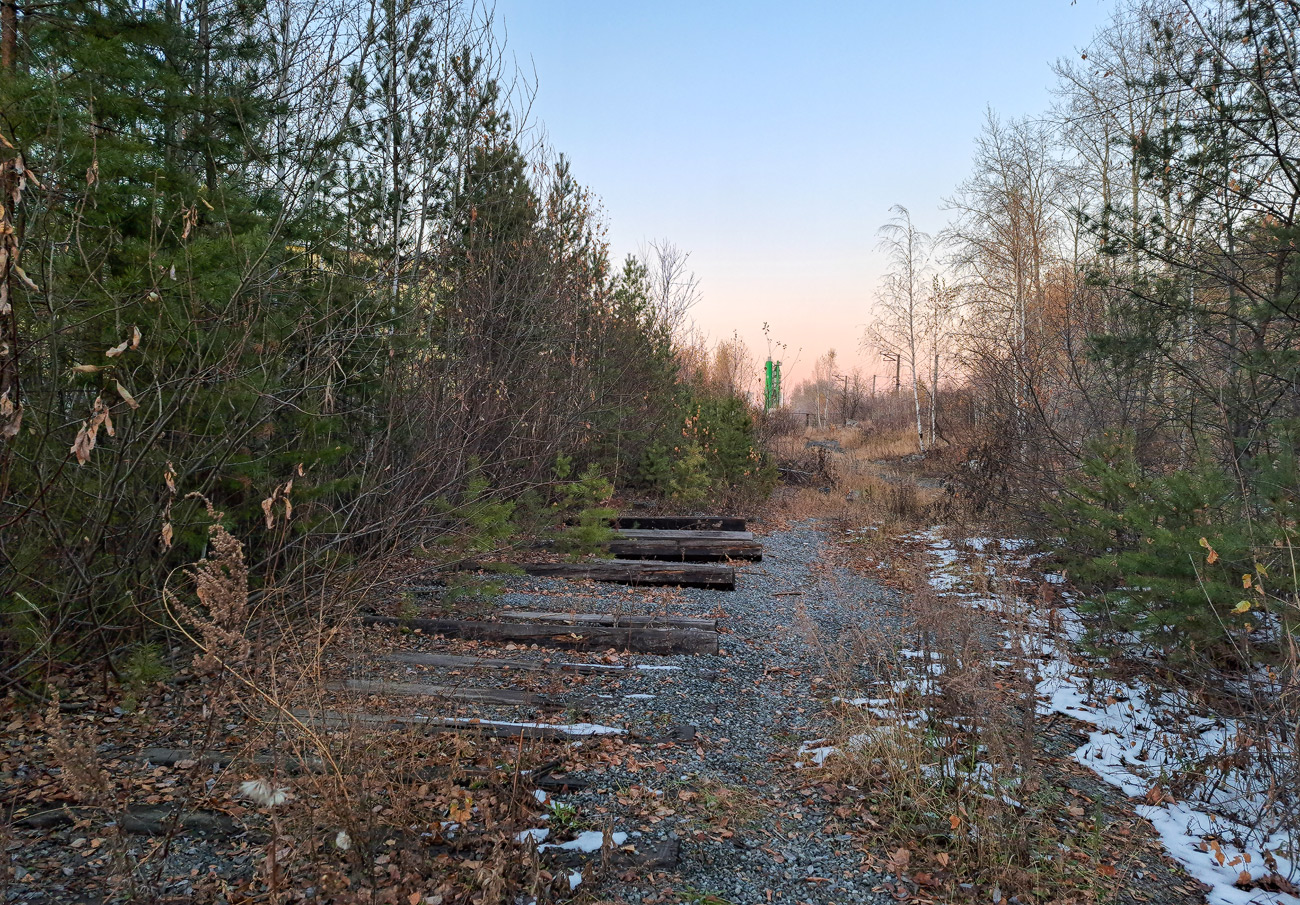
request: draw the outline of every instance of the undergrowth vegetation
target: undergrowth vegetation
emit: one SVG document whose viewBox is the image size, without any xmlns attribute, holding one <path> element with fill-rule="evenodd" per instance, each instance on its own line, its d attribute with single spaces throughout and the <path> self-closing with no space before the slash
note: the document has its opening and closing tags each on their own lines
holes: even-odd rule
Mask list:
<svg viewBox="0 0 1300 905">
<path fill-rule="evenodd" d="M 65 665 L 131 681 L 142 644 L 160 644 L 170 657 L 181 642 L 161 593 L 169 575 L 210 553 L 206 499 L 245 546 L 256 618 L 412 549 L 427 560 L 452 562 L 506 548 L 573 519 L 572 552 L 599 550 L 614 492 L 655 493 L 686 507 L 717 498 L 760 497 L 772 483 L 743 391 L 710 378 L 711 351 L 688 339 L 688 310 L 698 297 L 686 255 L 665 241 L 615 266 L 596 204 L 561 155 L 533 141 L 491 12 L 474 3 L 398 3 L 376 20 L 366 5 L 346 2 L 325 16 L 313 0 L 211 5 L 111 3 L 61 6 L 22 21 L 22 38 L 0 81 L 0 195 L 0 325 L 0 652 L 0 688 L 43 700 L 42 684 Z"/>
</svg>

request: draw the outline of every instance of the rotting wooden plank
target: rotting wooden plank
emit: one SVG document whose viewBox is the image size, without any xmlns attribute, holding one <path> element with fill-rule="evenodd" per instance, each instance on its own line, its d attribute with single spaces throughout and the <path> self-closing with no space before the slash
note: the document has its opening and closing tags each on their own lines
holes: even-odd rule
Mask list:
<svg viewBox="0 0 1300 905">
<path fill-rule="evenodd" d="M 324 772 L 326 768 L 324 760 L 316 759 L 278 758 L 267 755 L 248 756 L 241 753 L 222 751 L 199 751 L 192 749 L 162 748 L 155 747 L 145 749 L 132 758 L 149 764 L 173 766 L 191 761 L 209 766 L 225 767 L 233 763 L 263 766 L 279 766 L 291 772 Z M 518 775 L 525 784 L 543 791 L 557 793 L 583 790 L 590 784 L 586 779 L 569 774 L 556 774 L 551 772 L 560 762 L 555 761 L 535 770 L 521 770 Z M 392 779 L 405 782 L 422 782 L 447 776 L 449 772 L 444 765 L 395 770 L 391 775 Z M 466 782 L 503 775 L 508 777 L 514 775 L 509 770 L 495 771 L 459 766 L 455 772 Z"/>
<path fill-rule="evenodd" d="M 511 610 L 501 610 L 496 613 L 502 619 L 541 623 L 550 623 L 634 627 L 687 628 L 708 631 L 717 631 L 719 621 L 715 618 L 684 617 L 676 616 L 609 613 L 578 613 Z"/>
<path fill-rule="evenodd" d="M 240 827 L 232 817 L 220 812 L 204 810 L 185 811 L 170 805 L 129 805 L 121 812 L 94 808 L 70 807 L 64 804 L 37 805 L 34 813 L 14 819 L 14 825 L 35 828 L 52 828 L 86 820 L 92 823 L 114 821 L 128 834 L 164 835 L 176 830 L 219 835 L 229 835 L 240 831 Z"/>
<path fill-rule="evenodd" d="M 754 533 L 747 531 L 685 530 L 667 529 L 618 529 L 618 536 L 630 539 L 656 539 L 689 541 L 693 540 L 731 542 L 755 541 Z"/>
<path fill-rule="evenodd" d="M 733 531 L 747 531 L 747 520 L 742 517 L 714 516 L 658 516 L 625 514 L 612 520 L 612 527 L 619 529 L 710 530 Z"/>
<path fill-rule="evenodd" d="M 638 586 L 676 586 L 709 588 L 717 590 L 735 590 L 735 571 L 729 566 L 710 563 L 698 563 L 639 561 L 600 559 L 575 563 L 531 563 L 518 566 L 530 576 L 617 583 Z"/>
<path fill-rule="evenodd" d="M 567 632 L 564 626 L 549 624 L 476 621 L 466 620 L 409 618 L 370 615 L 361 617 L 362 624 L 406 628 L 432 634 L 482 640 L 527 642 L 549 646 L 588 649 L 625 648 L 635 651 L 661 654 L 672 653 L 717 654 L 718 633 L 686 628 L 652 628 L 597 626 L 574 626 Z"/>
<path fill-rule="evenodd" d="M 211 767 L 223 768 L 235 762 L 259 766 L 274 766 L 293 772 L 318 772 L 324 769 L 324 761 L 317 758 L 302 759 L 290 756 L 258 755 L 249 755 L 233 752 L 211 751 L 206 752 L 189 749 L 151 747 L 131 756 L 131 759 L 155 765 L 173 766 L 190 760 Z"/>
<path fill-rule="evenodd" d="M 666 678 L 683 672 L 682 667 L 654 664 L 630 664 L 620 665 L 596 663 L 553 661 L 545 662 L 529 660 L 437 654 L 414 651 L 399 651 L 380 657 L 382 661 L 402 663 L 454 670 L 510 670 L 560 672 L 628 677 L 662 673 Z M 713 671 L 692 671 L 688 674 L 694 678 L 715 679 L 717 674 Z"/>
<path fill-rule="evenodd" d="M 679 562 L 716 562 L 730 560 L 762 561 L 762 544 L 754 540 L 732 539 L 702 536 L 695 532 L 663 532 L 647 531 L 616 538 L 607 545 L 610 553 L 622 559 L 649 559 Z M 690 535 L 674 537 L 667 534 Z"/>
<path fill-rule="evenodd" d="M 580 791 L 588 787 L 590 781 L 570 774 L 555 774 L 548 772 L 535 774 L 528 771 L 521 771 L 517 774 L 521 784 L 526 788 L 532 788 L 553 794 Z M 492 770 L 458 766 L 455 771 L 457 784 L 473 784 L 484 780 L 511 783 L 515 774 L 507 770 Z M 445 766 L 425 766 L 412 769 L 398 769 L 391 772 L 392 779 L 403 782 L 428 782 L 448 778 L 451 771 Z"/>
<path fill-rule="evenodd" d="M 432 697 L 455 701 L 512 706 L 537 706 L 551 703 L 545 695 L 513 689 L 436 685 L 417 683 L 392 682 L 380 680 L 349 679 L 341 683 L 328 683 L 327 687 L 333 690 L 345 690 L 364 694 Z"/>
<path fill-rule="evenodd" d="M 294 712 L 306 723 L 327 728 L 346 728 L 358 725 L 396 728 L 404 726 L 419 727 L 422 731 L 439 733 L 458 732 L 507 739 L 519 738 L 560 741 L 612 736 L 626 737 L 627 731 L 617 727 L 606 727 L 593 724 L 548 724 L 533 722 L 516 722 L 417 714 L 403 714 L 343 713 L 335 711 L 326 711 L 316 714 Z"/>
<path fill-rule="evenodd" d="M 297 710 L 293 713 L 305 724 L 325 728 L 346 728 L 358 726 L 398 729 L 404 727 L 418 727 L 421 731 L 435 733 L 457 732 L 501 739 L 526 739 L 564 741 L 598 738 L 619 738 L 634 741 L 657 743 L 684 743 L 694 741 L 697 734 L 696 726 L 684 725 L 666 727 L 662 733 L 653 736 L 595 724 L 554 724 L 484 720 L 485 719 L 405 714 L 343 713 L 335 711 L 312 713 Z"/>
</svg>

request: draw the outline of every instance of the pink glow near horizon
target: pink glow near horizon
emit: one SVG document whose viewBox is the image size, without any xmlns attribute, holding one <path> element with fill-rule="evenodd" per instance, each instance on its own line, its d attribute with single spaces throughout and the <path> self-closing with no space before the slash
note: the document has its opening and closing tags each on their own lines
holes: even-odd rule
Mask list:
<svg viewBox="0 0 1300 905">
<path fill-rule="evenodd" d="M 787 388 L 810 376 L 815 359 L 834 347 L 844 372 L 882 370 L 859 346 L 882 270 L 875 235 L 895 204 L 906 205 L 920 228 L 935 232 L 944 223 L 943 201 L 969 172 L 973 143 L 990 105 L 1004 116 L 1039 115 L 1051 106 L 1051 63 L 1086 43 L 1111 10 L 1107 0 L 938 0 L 782 3 L 777 0 L 666 0 L 652 5 L 589 0 L 495 0 L 495 10 L 525 81 L 537 80 L 530 113 L 551 147 L 570 158 L 574 175 L 601 199 L 615 261 L 659 238 L 688 251 L 703 294 L 693 319 L 714 341 L 739 332 L 760 366 L 767 353 L 761 325 L 790 349 L 783 357 Z"/>
</svg>

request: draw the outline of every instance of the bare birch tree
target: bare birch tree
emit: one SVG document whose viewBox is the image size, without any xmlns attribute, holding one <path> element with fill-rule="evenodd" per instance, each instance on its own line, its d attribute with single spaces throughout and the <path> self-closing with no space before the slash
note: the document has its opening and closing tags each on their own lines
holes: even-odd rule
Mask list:
<svg viewBox="0 0 1300 905">
<path fill-rule="evenodd" d="M 924 346 L 926 281 L 929 269 L 933 242 L 930 236 L 916 227 L 907 208 L 897 204 L 890 210 L 895 216 L 879 230 L 879 248 L 886 254 L 888 267 L 876 294 L 877 314 L 871 333 L 879 349 L 896 353 L 909 370 L 919 450 L 924 453 L 926 449 L 920 395 L 920 374 L 924 364 L 920 358 Z"/>
</svg>

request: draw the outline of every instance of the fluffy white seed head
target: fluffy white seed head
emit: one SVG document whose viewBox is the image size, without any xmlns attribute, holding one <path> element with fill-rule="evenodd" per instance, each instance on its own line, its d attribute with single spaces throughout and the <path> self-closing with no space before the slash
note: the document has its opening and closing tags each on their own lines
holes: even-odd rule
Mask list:
<svg viewBox="0 0 1300 905">
<path fill-rule="evenodd" d="M 260 807 L 273 808 L 279 806 L 288 800 L 288 789 L 273 787 L 270 782 L 264 779 L 258 779 L 242 782 L 239 791 L 240 797 L 251 801 Z"/>
</svg>

